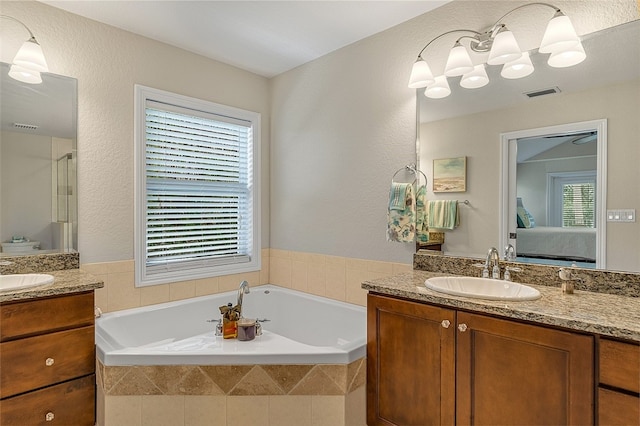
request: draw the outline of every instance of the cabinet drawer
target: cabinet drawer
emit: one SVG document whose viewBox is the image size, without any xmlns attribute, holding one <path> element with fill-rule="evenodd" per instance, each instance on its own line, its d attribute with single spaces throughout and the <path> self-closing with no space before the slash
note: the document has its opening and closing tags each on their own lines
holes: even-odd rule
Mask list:
<svg viewBox="0 0 640 426">
<path fill-rule="evenodd" d="M 640 393 L 640 346 L 634 344 L 615 341 L 601 338 L 600 341 L 600 372 L 599 379 L 600 383 L 637 393 Z"/>
<path fill-rule="evenodd" d="M 0 423 L 4 426 L 23 426 L 27 425 L 60 426 L 93 426 L 95 419 L 95 374 L 82 378 L 11 398 L 1 401 L 2 409 L 0 413 Z"/>
<path fill-rule="evenodd" d="M 94 326 L 88 326 L 76 329 L 64 331 L 7 342 L 0 343 L 0 397 L 4 398 L 53 384 L 94 373 L 95 369 L 95 359 Z"/>
<path fill-rule="evenodd" d="M 598 396 L 599 399 L 598 410 L 599 425 L 640 425 L 640 398 L 606 389 L 598 389 Z"/>
<path fill-rule="evenodd" d="M 0 341 L 6 341 L 25 336 L 40 334 L 46 332 L 66 329 L 83 325 L 91 325 L 94 321 L 94 295 L 92 291 L 83 293 L 50 298 L 8 303 L 0 305 Z"/>
</svg>

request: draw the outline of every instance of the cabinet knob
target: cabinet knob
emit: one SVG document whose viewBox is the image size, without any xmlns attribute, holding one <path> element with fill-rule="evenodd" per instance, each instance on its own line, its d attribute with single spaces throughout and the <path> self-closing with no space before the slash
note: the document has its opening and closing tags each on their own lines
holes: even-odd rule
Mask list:
<svg viewBox="0 0 640 426">
<path fill-rule="evenodd" d="M 441 326 L 444 328 L 449 328 L 450 324 L 451 324 L 449 320 L 444 320 L 441 322 Z"/>
<path fill-rule="evenodd" d="M 48 423 L 49 422 L 54 420 L 55 416 L 53 412 L 48 412 L 47 414 L 46 412 L 45 419 Z"/>
<path fill-rule="evenodd" d="M 458 325 L 458 328 L 460 332 L 465 332 L 467 329 L 468 328 L 466 324 L 462 323 Z"/>
<path fill-rule="evenodd" d="M 45 362 L 46 366 L 52 366 L 54 363 L 55 362 L 53 358 L 47 358 Z"/>
</svg>

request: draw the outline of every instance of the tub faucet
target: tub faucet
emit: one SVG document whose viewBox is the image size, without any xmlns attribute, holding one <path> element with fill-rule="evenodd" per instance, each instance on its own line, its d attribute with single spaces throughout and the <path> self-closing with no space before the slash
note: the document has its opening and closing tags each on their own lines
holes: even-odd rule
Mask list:
<svg viewBox="0 0 640 426">
<path fill-rule="evenodd" d="M 245 294 L 249 294 L 250 292 L 250 288 L 249 283 L 245 280 L 243 280 L 240 284 L 238 292 L 237 302 L 239 317 L 242 317 L 242 311 L 243 295 Z"/>
<path fill-rule="evenodd" d="M 499 254 L 498 250 L 494 247 L 491 247 L 488 251 L 483 271 L 483 278 L 489 278 L 489 269 L 493 263 L 493 265 L 491 274 L 493 279 L 500 279 L 500 275 Z"/>
</svg>

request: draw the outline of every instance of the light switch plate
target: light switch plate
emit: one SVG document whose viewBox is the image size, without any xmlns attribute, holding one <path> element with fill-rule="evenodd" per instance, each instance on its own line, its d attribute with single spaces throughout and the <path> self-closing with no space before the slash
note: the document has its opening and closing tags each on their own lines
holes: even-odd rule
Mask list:
<svg viewBox="0 0 640 426">
<path fill-rule="evenodd" d="M 636 222 L 636 209 L 616 209 L 614 210 L 607 210 L 607 222 Z"/>
</svg>

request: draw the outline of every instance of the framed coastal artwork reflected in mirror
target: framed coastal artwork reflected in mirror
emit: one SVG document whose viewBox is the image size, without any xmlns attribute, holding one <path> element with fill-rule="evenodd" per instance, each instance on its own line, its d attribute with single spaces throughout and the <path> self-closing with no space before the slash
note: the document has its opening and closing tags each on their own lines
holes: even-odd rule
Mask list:
<svg viewBox="0 0 640 426">
<path fill-rule="evenodd" d="M 462 157 L 438 159 L 433 159 L 433 192 L 466 192 L 466 157 Z"/>
</svg>

